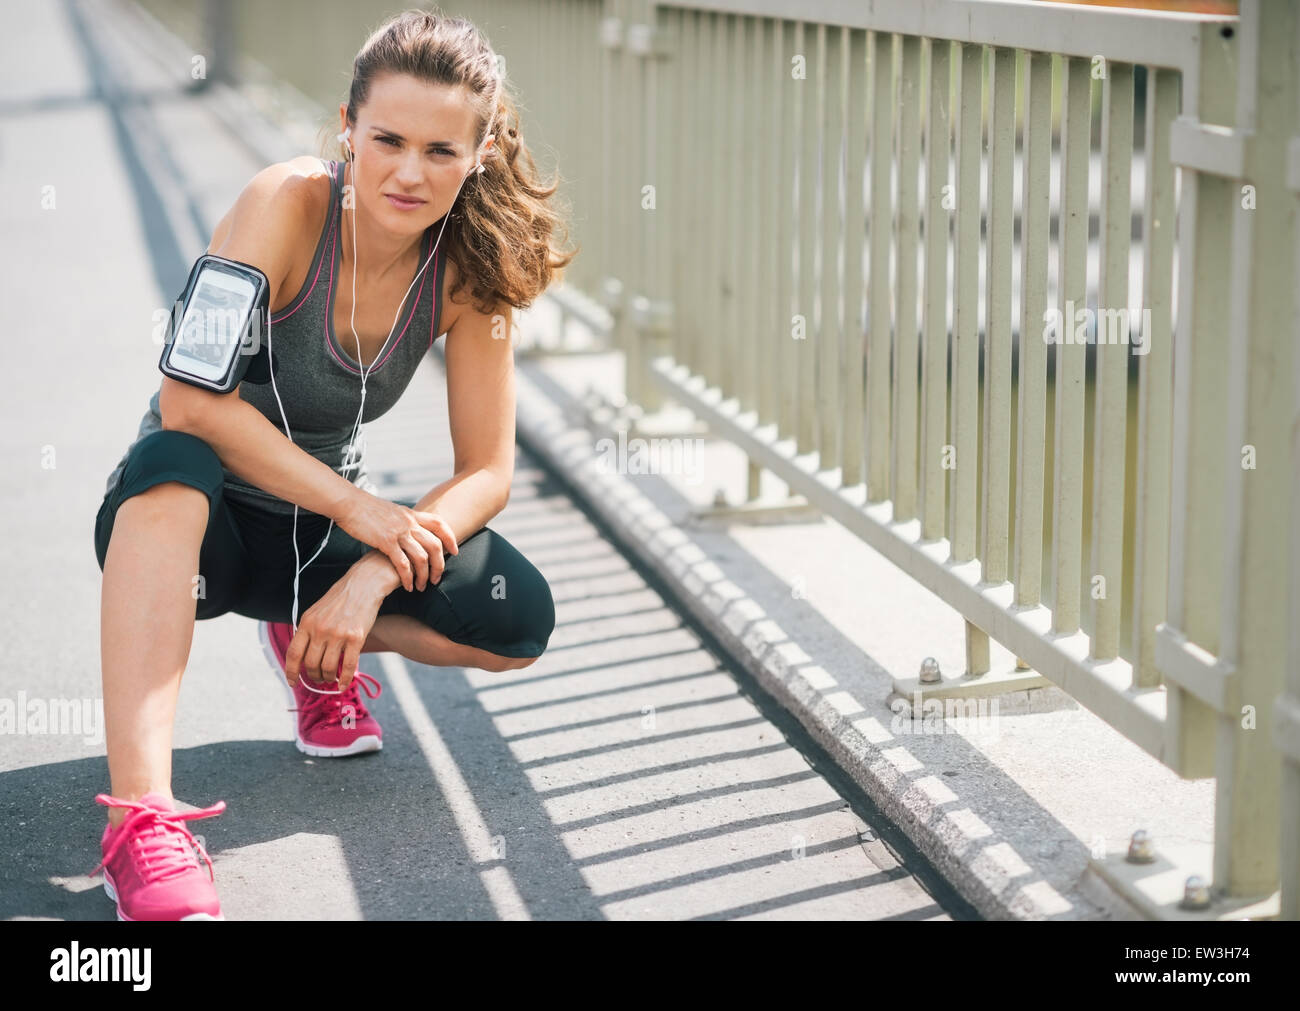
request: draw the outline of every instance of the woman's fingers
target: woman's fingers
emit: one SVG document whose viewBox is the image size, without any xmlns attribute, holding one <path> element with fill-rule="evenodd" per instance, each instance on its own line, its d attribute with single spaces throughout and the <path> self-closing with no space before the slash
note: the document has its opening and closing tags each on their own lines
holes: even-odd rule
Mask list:
<svg viewBox="0 0 1300 1011">
<path fill-rule="evenodd" d="M 330 638 L 325 644 L 322 656 L 322 673 L 328 681 L 335 678 L 340 665 L 341 653 L 341 643 Z"/>
<path fill-rule="evenodd" d="M 427 554 L 428 564 L 428 585 L 436 584 L 441 577 L 445 564 L 445 560 L 443 556 L 443 545 L 436 536 L 423 528 L 420 528 L 412 532 L 412 537 L 419 541 Z"/>
<path fill-rule="evenodd" d="M 387 553 L 399 576 L 403 587 L 410 592 L 413 588 L 413 574 L 411 565 L 399 541 L 395 547 Z"/>
<path fill-rule="evenodd" d="M 309 640 L 305 651 L 303 661 L 303 671 L 310 680 L 318 683 L 324 680 L 321 663 L 325 645 L 324 641 L 318 637 Z"/>
<path fill-rule="evenodd" d="M 400 540 L 406 552 L 414 567 L 414 587 L 422 592 L 426 588 L 430 574 L 430 560 L 425 545 L 420 542 L 413 533 L 407 532 Z"/>
<path fill-rule="evenodd" d="M 341 690 L 348 689 L 357 671 L 362 644 L 350 639 L 345 644 L 343 655 L 342 666 L 339 673 L 339 684 Z"/>
<path fill-rule="evenodd" d="M 416 516 L 423 527 L 431 531 L 437 536 L 448 553 L 454 555 L 458 553 L 458 547 L 454 533 L 446 522 L 435 514 L 419 511 L 415 511 Z"/>
<path fill-rule="evenodd" d="M 311 638 L 300 628 L 300 642 L 297 647 L 291 646 L 286 656 L 286 669 L 292 670 L 297 666 L 302 677 L 315 684 L 337 685 L 337 690 L 342 691 L 347 689 L 354 678 L 358 666 L 362 643 L 347 635 L 329 636 L 319 632 Z M 297 659 L 291 658 L 296 653 Z"/>
<path fill-rule="evenodd" d="M 286 651 L 285 670 L 290 686 L 295 685 L 302 675 L 302 661 L 308 639 L 300 625 L 295 631 L 289 646 Z"/>
</svg>

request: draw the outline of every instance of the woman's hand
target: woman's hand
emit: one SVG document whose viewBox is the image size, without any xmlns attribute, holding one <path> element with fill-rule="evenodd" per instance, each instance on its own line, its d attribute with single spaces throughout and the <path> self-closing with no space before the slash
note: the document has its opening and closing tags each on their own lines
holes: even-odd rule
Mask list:
<svg viewBox="0 0 1300 1011">
<path fill-rule="evenodd" d="M 362 648 L 369 635 L 386 594 L 367 574 L 368 570 L 353 568 L 331 587 L 326 594 L 303 614 L 287 650 L 285 667 L 288 683 L 293 687 L 301 676 L 318 683 L 337 676 L 340 690 L 346 689 L 354 678 Z"/>
<path fill-rule="evenodd" d="M 449 525 L 435 513 L 417 511 L 364 491 L 359 490 L 335 522 L 355 539 L 376 549 L 388 557 L 406 590 L 424 590 L 430 582 L 436 583 L 440 579 L 444 566 L 444 550 L 454 556 L 458 551 L 455 536 Z"/>
</svg>

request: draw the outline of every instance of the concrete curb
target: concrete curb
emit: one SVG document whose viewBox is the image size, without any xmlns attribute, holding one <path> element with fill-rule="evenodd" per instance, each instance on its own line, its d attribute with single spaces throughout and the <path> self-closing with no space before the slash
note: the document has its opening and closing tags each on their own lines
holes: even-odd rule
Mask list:
<svg viewBox="0 0 1300 1011">
<path fill-rule="evenodd" d="M 928 791 L 892 762 L 888 746 L 872 740 L 853 700 L 822 667 L 816 666 L 788 633 L 734 582 L 727 580 L 689 533 L 664 514 L 628 477 L 598 465 L 597 440 L 618 435 L 586 424 L 582 404 L 543 375 L 537 364 L 521 357 L 517 362 L 517 439 L 533 457 L 566 479 L 574 496 L 609 526 L 619 546 L 676 590 L 682 607 L 713 634 L 739 664 L 811 734 L 837 764 L 910 839 L 944 878 L 987 919 L 1047 919 L 1059 916 L 1062 897 L 1076 907 L 1099 907 L 1112 918 L 1140 920 L 1144 918 L 1089 870 L 1075 884 L 1075 893 L 1063 895 L 1043 881 L 1040 888 L 1021 883 L 1025 868 L 1021 859 L 969 810 L 948 811 L 942 806 L 948 799 Z"/>
</svg>

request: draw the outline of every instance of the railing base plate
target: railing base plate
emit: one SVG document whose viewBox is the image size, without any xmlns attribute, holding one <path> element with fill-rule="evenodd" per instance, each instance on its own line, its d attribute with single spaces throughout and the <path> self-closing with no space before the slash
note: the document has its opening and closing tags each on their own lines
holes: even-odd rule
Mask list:
<svg viewBox="0 0 1300 1011">
<path fill-rule="evenodd" d="M 1122 852 L 1113 852 L 1102 859 L 1089 859 L 1089 868 L 1145 916 L 1153 920 L 1180 920 L 1197 921 L 1278 919 L 1280 915 L 1280 890 L 1268 895 L 1240 896 L 1220 896 L 1211 889 L 1212 901 L 1206 909 L 1184 909 L 1181 904 L 1187 879 L 1191 874 L 1200 874 L 1208 879 L 1211 854 L 1211 846 L 1156 846 L 1156 862 L 1145 864 L 1129 863 Z"/>
<path fill-rule="evenodd" d="M 982 698 L 1003 695 L 1022 690 L 1051 687 L 1053 682 L 1030 670 L 990 671 L 981 675 L 948 678 L 936 683 L 925 683 L 916 678 L 894 678 L 893 683 L 893 693 L 889 698 L 902 697 L 910 703 L 917 694 L 923 700 L 929 698 Z"/>
<path fill-rule="evenodd" d="M 800 495 L 775 501 L 760 500 L 734 505 L 729 504 L 697 507 L 691 510 L 687 517 L 688 524 L 697 525 L 713 521 L 738 523 L 769 524 L 803 522 L 817 522 L 824 514 Z"/>
</svg>

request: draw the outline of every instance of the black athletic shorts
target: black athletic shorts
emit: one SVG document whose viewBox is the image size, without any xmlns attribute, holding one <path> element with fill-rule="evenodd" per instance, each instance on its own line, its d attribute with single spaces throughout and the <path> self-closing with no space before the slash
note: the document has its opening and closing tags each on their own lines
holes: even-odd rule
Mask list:
<svg viewBox="0 0 1300 1011">
<path fill-rule="evenodd" d="M 124 500 L 162 482 L 177 481 L 203 491 L 209 500 L 209 518 L 200 550 L 198 579 L 194 584 L 198 621 L 232 612 L 256 619 L 279 622 L 291 621 L 294 569 L 293 518 L 225 497 L 222 464 L 209 443 L 189 433 L 166 429 L 147 435 L 132 447 L 116 487 L 106 495 L 96 517 L 94 540 L 99 567 L 103 568 L 117 510 Z M 382 603 L 378 614 L 403 614 L 418 619 L 455 642 L 511 658 L 537 657 L 544 652 L 555 623 L 554 603 L 548 583 L 538 570 L 501 535 L 484 526 L 459 545 L 459 554 L 446 556 L 442 579 L 419 592 L 397 587 Z M 300 509 L 298 515 L 298 549 L 301 563 L 312 557 L 329 528 L 329 540 L 324 550 L 302 571 L 299 583 L 299 619 L 370 549 L 323 516 Z M 414 508 L 414 501 L 397 499 L 398 503 Z"/>
</svg>

